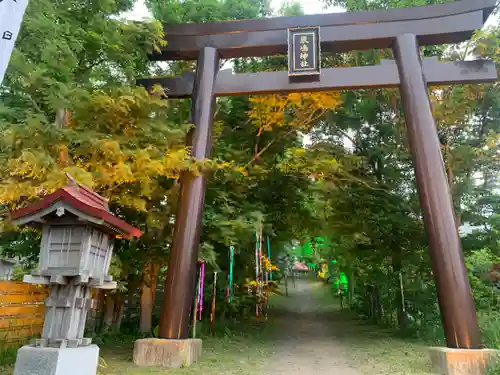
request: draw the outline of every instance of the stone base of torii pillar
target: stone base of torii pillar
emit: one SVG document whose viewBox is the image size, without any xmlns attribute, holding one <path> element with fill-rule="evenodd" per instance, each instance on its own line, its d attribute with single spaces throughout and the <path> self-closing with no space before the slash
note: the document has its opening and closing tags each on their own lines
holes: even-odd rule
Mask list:
<svg viewBox="0 0 500 375">
<path fill-rule="evenodd" d="M 490 368 L 500 363 L 500 351 L 489 349 L 459 349 L 443 347 L 430 347 L 430 356 L 433 367 L 438 374 L 443 375 L 487 375 Z"/>
<path fill-rule="evenodd" d="M 143 367 L 154 367 L 175 368 L 188 367 L 198 361 L 202 353 L 202 340 L 198 339 L 169 339 L 147 338 L 145 339 L 140 339 L 135 342 L 133 354 L 133 361 L 135 365 Z"/>
</svg>

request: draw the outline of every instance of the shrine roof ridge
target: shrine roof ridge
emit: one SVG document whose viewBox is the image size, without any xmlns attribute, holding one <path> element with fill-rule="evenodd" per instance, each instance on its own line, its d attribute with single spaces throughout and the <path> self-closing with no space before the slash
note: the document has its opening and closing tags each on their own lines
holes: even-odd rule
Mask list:
<svg viewBox="0 0 500 375">
<path fill-rule="evenodd" d="M 257 31 L 264 31 L 313 26 L 339 26 L 352 24 L 377 23 L 418 20 L 451 16 L 478 11 L 483 11 L 483 22 L 487 19 L 495 7 L 497 0 L 460 0 L 449 3 L 401 8 L 382 9 L 378 10 L 354 12 L 342 12 L 323 14 L 277 17 L 254 19 L 231 20 L 199 23 L 167 23 L 163 25 L 166 37 L 175 35 L 184 36 L 195 36 Z"/>
<path fill-rule="evenodd" d="M 22 225 L 37 221 L 39 215 L 45 215 L 53 212 L 52 207 L 54 207 L 60 202 L 91 217 L 102 221 L 102 225 L 111 231 L 124 237 L 129 239 L 134 237 L 138 238 L 142 235 L 141 231 L 113 214 L 109 210 L 107 199 L 86 187 L 70 179 L 68 184 L 43 198 L 31 203 L 27 206 L 10 212 L 10 219 L 15 222 Z"/>
</svg>

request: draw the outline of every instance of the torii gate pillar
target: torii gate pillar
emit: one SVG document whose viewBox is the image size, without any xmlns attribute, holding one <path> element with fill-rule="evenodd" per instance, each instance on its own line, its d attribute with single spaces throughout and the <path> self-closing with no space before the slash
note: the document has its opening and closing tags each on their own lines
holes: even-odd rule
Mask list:
<svg viewBox="0 0 500 375">
<path fill-rule="evenodd" d="M 202 352 L 202 341 L 198 339 L 189 339 L 189 320 L 192 303 L 198 257 L 206 183 L 205 174 L 195 175 L 187 170 L 181 177 L 181 186 L 174 233 L 165 287 L 165 295 L 159 329 L 159 339 L 143 339 L 135 341 L 133 359 L 137 366 L 159 366 L 175 368 L 188 366 L 197 361 Z M 194 128 L 188 136 L 187 144 L 191 147 L 191 156 L 198 161 L 211 157 L 211 135 L 215 104 L 215 81 L 219 66 L 219 55 L 217 49 L 210 47 L 205 47 L 200 50 L 193 90 L 191 111 Z"/>
<path fill-rule="evenodd" d="M 433 117 L 419 52 L 419 47 L 415 35 L 405 34 L 395 38 L 393 49 L 400 76 L 400 90 L 403 103 L 408 133 L 408 139 L 413 157 L 420 202 L 429 243 L 429 249 L 447 345 L 456 348 L 478 349 L 480 345 L 480 336 L 473 297 L 470 288 L 459 236 L 456 226 L 452 203 L 435 122 Z"/>
<path fill-rule="evenodd" d="M 203 173 L 197 176 L 188 171 L 182 175 L 180 195 L 179 199 L 174 233 L 167 275 L 165 282 L 165 297 L 162 312 L 163 319 L 161 319 L 159 329 L 159 337 L 170 339 L 185 339 L 189 337 L 189 317 L 191 309 L 199 250 L 200 233 L 203 213 L 206 181 Z M 215 104 L 215 81 L 220 59 L 216 48 L 206 47 L 201 49 L 198 61 L 192 97 L 192 119 L 195 126 L 188 138 L 188 144 L 191 148 L 191 156 L 197 160 L 202 160 L 211 156 L 211 138 L 212 126 Z"/>
</svg>

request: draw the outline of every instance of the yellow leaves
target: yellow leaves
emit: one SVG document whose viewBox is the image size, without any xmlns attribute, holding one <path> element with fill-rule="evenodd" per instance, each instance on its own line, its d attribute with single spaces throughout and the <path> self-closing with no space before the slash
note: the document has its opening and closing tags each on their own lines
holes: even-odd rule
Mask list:
<svg viewBox="0 0 500 375">
<path fill-rule="evenodd" d="M 303 99 L 303 95 L 300 93 L 289 93 L 287 99 L 292 103 L 298 104 L 301 103 Z"/>
<path fill-rule="evenodd" d="M 110 175 L 112 178 L 115 185 L 118 185 L 132 183 L 136 181 L 136 178 L 132 172 L 130 164 L 121 162 L 119 162 L 111 168 L 112 173 Z"/>
<path fill-rule="evenodd" d="M 480 100 L 484 94 L 484 87 L 479 85 L 467 85 L 463 86 L 444 86 L 434 87 L 430 92 L 430 98 L 434 117 L 439 127 L 462 126 L 467 123 L 467 119 L 472 115 L 475 101 Z"/>
<path fill-rule="evenodd" d="M 71 119 L 63 126 L 57 127 L 36 116 L 14 126 L 4 127 L 1 133 L 1 146 L 5 151 L 0 162 L 0 201 L 10 204 L 17 203 L 25 197 L 38 196 L 42 193 L 50 193 L 66 184 L 65 172 L 69 172 L 72 176 L 85 185 L 127 207 L 144 210 L 153 198 L 155 203 L 169 194 L 164 185 L 165 178 L 177 179 L 181 173 L 189 168 L 199 169 L 205 164 L 192 162 L 184 145 L 186 126 L 173 123 L 169 118 L 170 110 L 165 100 L 158 96 L 150 95 L 145 89 L 125 86 L 118 88 L 95 89 L 90 92 L 79 91 L 78 100 L 71 101 Z"/>
<path fill-rule="evenodd" d="M 140 178 L 139 175 L 161 174 L 164 168 L 163 166 L 164 162 L 160 159 L 153 159 L 147 149 L 143 149 L 136 152 L 134 156 L 130 162 L 130 169 L 133 173 L 135 177 L 134 180 Z"/>
<path fill-rule="evenodd" d="M 270 131 L 275 127 L 282 127 L 289 126 L 301 131 L 309 131 L 312 126 L 327 112 L 334 109 L 339 105 L 341 101 L 339 93 L 335 92 L 320 92 L 316 93 L 291 93 L 287 95 L 282 95 L 254 96 L 249 99 L 251 107 L 248 113 L 250 119 L 258 131 L 258 136 L 264 131 Z"/>
<path fill-rule="evenodd" d="M 272 265 L 268 258 L 264 256 L 262 257 L 262 261 L 263 269 L 267 272 L 268 272 L 272 269 Z"/>
<path fill-rule="evenodd" d="M 211 164 L 213 164 L 212 168 L 218 170 L 222 171 L 235 172 L 239 175 L 246 177 L 248 176 L 248 171 L 245 167 L 240 165 L 233 161 L 229 162 L 216 162 Z"/>
<path fill-rule="evenodd" d="M 159 150 L 152 146 L 136 150 L 132 153 L 128 150 L 123 150 L 119 142 L 113 139 L 95 140 L 93 149 L 88 148 L 70 149 L 65 145 L 57 145 L 46 152 L 27 150 L 22 151 L 18 157 L 7 160 L 5 166 L 6 177 L 0 182 L 0 200 L 9 203 L 17 201 L 26 196 L 31 197 L 39 196 L 42 192 L 50 193 L 63 186 L 67 180 L 64 172 L 69 173 L 81 183 L 94 189 L 103 195 L 111 197 L 120 204 L 142 211 L 146 210 L 146 202 L 158 188 L 158 177 L 164 176 L 168 178 L 177 179 L 182 172 L 190 168 L 195 169 L 203 168 L 203 163 L 190 163 L 188 151 L 185 147 L 181 147 L 165 151 Z"/>
<path fill-rule="evenodd" d="M 64 166 L 68 165 L 68 161 L 69 156 L 68 153 L 68 149 L 67 145 L 61 144 L 59 145 L 57 145 L 56 147 L 57 151 L 58 149 L 59 155 L 58 161 L 59 165 Z"/>
<path fill-rule="evenodd" d="M 164 167 L 164 173 L 171 175 L 179 175 L 182 171 L 186 169 L 187 165 L 188 158 L 188 149 L 185 147 L 181 147 L 173 149 L 167 151 L 162 159 L 163 169 Z"/>
<path fill-rule="evenodd" d="M 242 174 L 243 176 L 248 177 L 248 172 L 244 167 L 240 166 L 236 168 L 235 167 L 235 171 L 236 171 Z"/>
<path fill-rule="evenodd" d="M 285 126 L 285 116 L 284 118 L 285 109 L 288 104 L 287 99 L 277 95 L 272 95 L 270 96 L 264 96 L 250 97 L 249 101 L 251 105 L 251 109 L 248 114 L 252 122 L 258 129 L 258 136 L 264 131 L 271 131 L 274 126 Z"/>
<path fill-rule="evenodd" d="M 123 193 L 122 194 L 114 196 L 113 197 L 113 201 L 117 202 L 122 205 L 128 207 L 130 207 L 143 212 L 147 211 L 146 202 L 147 201 L 134 195 Z"/>
<path fill-rule="evenodd" d="M 34 188 L 29 182 L 18 183 L 14 180 L 4 180 L 0 188 L 0 200 L 3 202 L 14 202 L 19 200 L 22 196 L 32 197 L 37 196 L 39 189 Z"/>
<path fill-rule="evenodd" d="M 48 161 L 45 155 L 39 152 L 35 151 L 28 150 L 24 150 L 18 158 L 10 159 L 7 163 L 7 165 L 10 170 L 10 175 L 25 178 L 35 179 L 40 180 L 44 178 L 50 165 L 50 161 Z"/>
<path fill-rule="evenodd" d="M 107 159 L 114 160 L 122 156 L 122 152 L 120 147 L 120 143 L 116 140 L 104 139 L 102 140 L 97 140 L 95 143 L 96 150 L 98 153 L 98 155 Z"/>
<path fill-rule="evenodd" d="M 157 96 L 162 97 L 166 95 L 165 90 L 161 85 L 157 84 L 155 84 L 152 88 L 151 90 L 151 94 Z"/>
<path fill-rule="evenodd" d="M 284 157 L 277 166 L 281 170 L 286 173 L 290 173 L 301 172 L 316 180 L 324 180 L 335 181 L 341 178 L 349 178 L 349 174 L 348 160 L 343 160 L 340 163 L 330 151 L 319 148 L 290 148 L 286 150 Z"/>
</svg>

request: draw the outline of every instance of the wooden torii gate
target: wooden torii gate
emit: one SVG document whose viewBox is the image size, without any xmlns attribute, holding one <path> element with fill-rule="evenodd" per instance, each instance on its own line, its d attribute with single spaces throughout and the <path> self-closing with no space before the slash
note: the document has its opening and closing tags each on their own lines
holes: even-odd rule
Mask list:
<svg viewBox="0 0 500 375">
<path fill-rule="evenodd" d="M 149 88 L 158 83 L 167 90 L 168 98 L 192 98 L 192 118 L 195 128 L 190 138 L 193 158 L 202 159 L 210 156 L 212 123 L 216 96 L 393 87 L 400 88 L 420 199 L 446 339 L 448 347 L 473 349 L 480 348 L 481 344 L 474 303 L 466 271 L 434 119 L 426 86 L 496 81 L 496 69 L 491 61 L 440 62 L 435 59 L 421 60 L 419 46 L 462 42 L 470 38 L 474 31 L 481 28 L 495 6 L 495 0 L 463 0 L 442 5 L 363 12 L 314 15 L 196 24 L 167 24 L 164 28 L 168 46 L 152 56 L 152 60 L 198 60 L 196 73 L 174 78 L 142 79 L 138 83 Z M 187 339 L 190 309 L 192 304 L 205 192 L 205 177 L 185 173 L 182 177 L 176 224 L 165 286 L 166 294 L 159 331 L 160 338 Z M 376 66 L 332 68 L 321 70 L 319 54 L 381 48 L 392 48 L 396 62 L 385 61 Z M 289 53 L 289 71 L 239 74 L 218 70 L 220 59 L 282 55 Z"/>
</svg>

